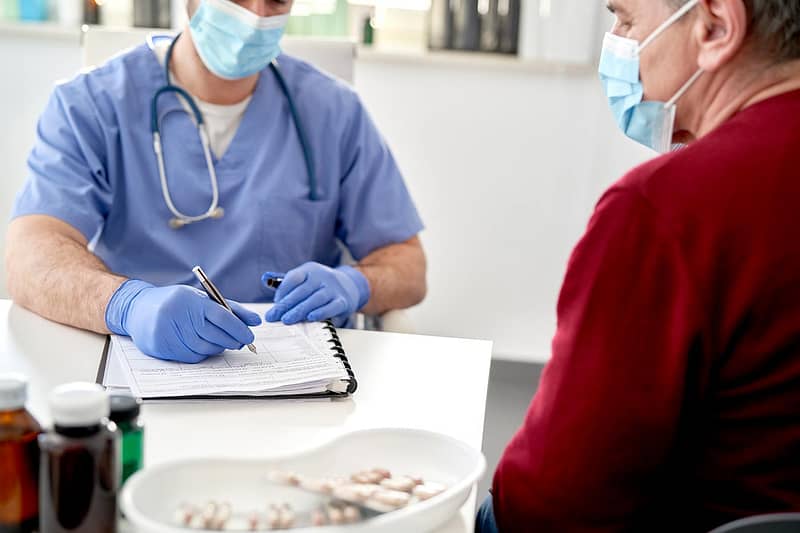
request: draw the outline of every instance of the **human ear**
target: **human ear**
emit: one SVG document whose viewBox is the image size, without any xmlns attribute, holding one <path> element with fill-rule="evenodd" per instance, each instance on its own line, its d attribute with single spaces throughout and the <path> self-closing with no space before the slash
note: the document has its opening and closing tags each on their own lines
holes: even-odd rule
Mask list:
<svg viewBox="0 0 800 533">
<path fill-rule="evenodd" d="M 697 9 L 698 15 L 694 21 L 693 35 L 698 47 L 698 66 L 707 72 L 715 72 L 734 59 L 743 48 L 746 39 L 748 15 L 744 0 L 700 0 Z"/>
</svg>

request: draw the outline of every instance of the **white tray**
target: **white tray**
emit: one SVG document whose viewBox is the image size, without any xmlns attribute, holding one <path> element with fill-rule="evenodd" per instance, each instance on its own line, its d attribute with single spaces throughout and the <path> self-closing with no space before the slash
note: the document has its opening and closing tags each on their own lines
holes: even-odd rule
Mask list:
<svg viewBox="0 0 800 533">
<path fill-rule="evenodd" d="M 323 531 L 327 533 L 368 531 L 386 533 L 426 532 L 441 526 L 454 516 L 467 499 L 473 487 L 485 470 L 486 462 L 482 453 L 453 438 L 433 432 L 405 429 L 376 429 L 349 433 L 317 448 L 294 454 L 257 460 L 220 459 L 216 458 L 196 459 L 166 463 L 139 472 L 126 483 L 121 496 L 122 509 L 135 531 L 142 533 L 185 533 L 192 530 L 174 525 L 174 512 L 184 501 L 199 505 L 210 500 L 231 502 L 236 510 L 266 510 L 267 501 L 278 503 L 289 500 L 298 511 L 310 510 L 317 502 L 313 495 L 298 497 L 296 489 L 275 486 L 267 482 L 267 474 L 272 470 L 295 471 L 304 475 L 325 477 L 344 476 L 354 472 L 375 467 L 386 468 L 397 474 L 420 475 L 427 481 L 442 483 L 448 487 L 445 492 L 429 500 L 354 525 L 296 529 L 290 530 L 296 533 Z"/>
</svg>

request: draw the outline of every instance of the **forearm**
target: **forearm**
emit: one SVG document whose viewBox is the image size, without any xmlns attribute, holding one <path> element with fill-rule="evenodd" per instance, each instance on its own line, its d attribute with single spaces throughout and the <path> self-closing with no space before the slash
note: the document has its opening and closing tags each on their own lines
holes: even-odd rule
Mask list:
<svg viewBox="0 0 800 533">
<path fill-rule="evenodd" d="M 423 248 L 417 236 L 405 242 L 387 246 L 373 252 L 360 261 L 356 267 L 367 279 L 370 287 L 371 298 L 362 311 L 368 314 L 379 315 L 391 310 L 407 308 L 420 303 L 427 293 L 426 278 L 426 260 Z"/>
<path fill-rule="evenodd" d="M 51 217 L 35 215 L 19 218 L 10 223 L 7 238 L 6 269 L 8 290 L 16 303 L 48 319 L 80 328 L 101 333 L 108 333 L 105 321 L 105 311 L 110 298 L 125 279 L 110 272 L 103 262 L 88 250 L 86 241 L 82 234 L 67 224 Z"/>
</svg>

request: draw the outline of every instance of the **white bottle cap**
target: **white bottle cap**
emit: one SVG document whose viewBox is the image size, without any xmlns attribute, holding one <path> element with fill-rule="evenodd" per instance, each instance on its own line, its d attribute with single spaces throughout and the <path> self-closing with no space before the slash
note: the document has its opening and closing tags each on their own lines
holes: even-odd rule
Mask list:
<svg viewBox="0 0 800 533">
<path fill-rule="evenodd" d="M 80 427 L 97 425 L 110 414 L 110 403 L 108 394 L 103 387 L 97 384 L 77 382 L 57 386 L 50 395 L 50 406 L 53 420 L 55 425 L 65 427 Z"/>
<path fill-rule="evenodd" d="M 9 411 L 21 409 L 23 408 L 27 399 L 27 380 L 24 375 L 15 373 L 0 373 L 0 411 Z"/>
</svg>

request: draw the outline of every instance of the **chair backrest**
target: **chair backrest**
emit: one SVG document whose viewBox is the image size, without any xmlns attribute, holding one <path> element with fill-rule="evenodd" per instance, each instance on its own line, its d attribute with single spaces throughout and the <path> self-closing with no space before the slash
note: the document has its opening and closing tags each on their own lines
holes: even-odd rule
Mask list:
<svg viewBox="0 0 800 533">
<path fill-rule="evenodd" d="M 345 40 L 290 37 L 286 37 L 280 42 L 284 52 L 310 63 L 331 75 L 352 85 L 354 81 L 354 68 L 356 49 L 354 42 Z M 156 33 L 160 34 L 172 33 L 166 30 L 105 28 L 98 26 L 84 26 L 81 39 L 82 47 L 82 63 L 85 68 L 100 65 L 117 54 L 143 43 L 149 34 Z"/>
<path fill-rule="evenodd" d="M 721 526 L 709 533 L 800 533 L 800 513 L 782 513 L 780 514 L 770 514 L 750 517 L 738 520 Z"/>
</svg>

